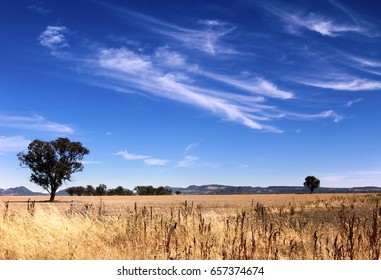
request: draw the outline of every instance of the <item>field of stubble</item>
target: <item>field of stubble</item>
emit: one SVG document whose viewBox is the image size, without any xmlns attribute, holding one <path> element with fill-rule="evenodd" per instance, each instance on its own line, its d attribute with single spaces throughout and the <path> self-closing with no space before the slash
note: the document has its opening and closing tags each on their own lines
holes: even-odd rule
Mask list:
<svg viewBox="0 0 381 280">
<path fill-rule="evenodd" d="M 294 195 L 284 195 L 168 196 L 57 197 L 57 203 L 46 203 L 47 197 L 0 197 L 0 259 L 49 259 L 64 260 L 68 259 L 83 260 L 136 259 L 148 260 L 159 259 L 201 260 L 282 259 L 327 259 L 331 260 L 352 259 L 380 259 L 381 235 L 381 210 L 380 195 L 371 194 L 337 195 L 330 194 Z"/>
</svg>

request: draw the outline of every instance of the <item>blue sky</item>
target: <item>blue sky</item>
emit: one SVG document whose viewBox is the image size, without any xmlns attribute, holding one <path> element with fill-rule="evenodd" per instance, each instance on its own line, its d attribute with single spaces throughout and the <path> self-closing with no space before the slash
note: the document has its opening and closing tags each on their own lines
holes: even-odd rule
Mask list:
<svg viewBox="0 0 381 280">
<path fill-rule="evenodd" d="M 381 5 L 376 1 L 251 1 L 247 0 L 227 1 L 13 1 L 7 0 L 0 3 L 0 187 L 7 188 L 23 185 L 35 190 L 41 189 L 29 182 L 29 170 L 19 166 L 16 154 L 27 149 L 27 145 L 34 139 L 52 140 L 62 136 L 80 142 L 91 151 L 85 159 L 83 172 L 75 174 L 67 186 L 105 183 L 110 189 L 120 185 L 133 189 L 137 185 L 155 185 L 184 186 L 211 183 L 260 186 L 279 185 L 301 185 L 307 175 L 314 175 L 320 179 L 322 186 L 349 187 L 381 184 L 381 133 L 380 129 L 381 79 Z"/>
</svg>

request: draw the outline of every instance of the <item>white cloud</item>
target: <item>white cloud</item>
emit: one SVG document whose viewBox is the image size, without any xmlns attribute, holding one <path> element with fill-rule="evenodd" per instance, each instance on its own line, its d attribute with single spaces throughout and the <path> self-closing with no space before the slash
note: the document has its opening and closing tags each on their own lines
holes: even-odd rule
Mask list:
<svg viewBox="0 0 381 280">
<path fill-rule="evenodd" d="M 32 117 L 16 116 L 0 115 L 0 126 L 4 127 L 17 128 L 32 130 L 41 131 L 53 132 L 57 133 L 72 134 L 75 132 L 69 125 L 52 122 L 45 119 L 44 117 L 36 115 Z"/>
<path fill-rule="evenodd" d="M 106 68 L 114 70 L 118 70 L 127 73 L 136 75 L 151 69 L 151 64 L 149 60 L 144 58 L 144 57 L 134 53 L 126 48 L 119 49 L 101 49 L 99 59 L 100 66 Z"/>
<path fill-rule="evenodd" d="M 29 144 L 32 141 L 21 136 L 13 136 L 9 137 L 5 136 L 0 136 L 0 153 L 2 152 L 6 152 L 19 151 L 26 148 Z"/>
<path fill-rule="evenodd" d="M 299 81 L 300 83 L 308 85 L 315 87 L 330 89 L 342 91 L 356 91 L 373 90 L 377 90 L 381 89 L 381 82 L 364 79 L 359 79 L 355 78 L 353 79 L 349 79 L 334 81 Z"/>
<path fill-rule="evenodd" d="M 51 11 L 47 8 L 45 8 L 41 2 L 37 2 L 37 3 L 29 5 L 27 8 L 35 12 L 39 13 L 43 15 L 46 15 L 50 13 Z"/>
<path fill-rule="evenodd" d="M 331 118 L 335 121 L 333 122 L 340 122 L 344 117 L 332 110 L 328 110 L 328 111 L 321 112 L 320 114 L 316 115 L 317 118 L 321 117 L 322 118 Z"/>
<path fill-rule="evenodd" d="M 185 65 L 186 64 L 186 60 L 184 56 L 178 53 L 179 52 L 172 51 L 167 47 L 160 47 L 156 50 L 155 57 L 159 62 L 161 64 L 171 67 L 180 67 Z"/>
<path fill-rule="evenodd" d="M 280 130 L 271 126 L 262 124 L 255 120 L 262 118 L 252 113 L 247 104 L 243 105 L 238 103 L 241 98 L 239 95 L 218 93 L 213 97 L 212 90 L 191 85 L 189 80 L 183 77 L 186 74 L 169 72 L 170 70 L 156 66 L 151 62 L 153 58 L 146 56 L 142 56 L 125 48 L 120 49 L 101 49 L 99 53 L 98 64 L 101 67 L 97 74 L 107 77 L 117 84 L 118 88 L 123 90 L 144 93 L 152 94 L 177 101 L 206 109 L 228 121 L 237 122 L 254 129 L 279 132 Z M 266 91 L 276 91 L 276 87 L 265 83 L 265 81 L 260 81 L 262 88 Z M 258 112 L 258 107 L 253 110 Z M 244 98 L 248 96 L 240 95 Z M 108 71 L 102 71 L 103 68 Z"/>
<path fill-rule="evenodd" d="M 362 34 L 366 30 L 358 26 L 348 25 L 335 23 L 331 19 L 327 19 L 318 16 L 314 14 L 311 14 L 305 18 L 300 18 L 294 17 L 294 23 L 307 29 L 320 33 L 321 35 L 328 36 L 332 37 L 340 35 L 343 33 L 354 32 Z"/>
<path fill-rule="evenodd" d="M 64 34 L 68 31 L 66 27 L 64 26 L 47 26 L 46 30 L 41 33 L 39 37 L 39 40 L 40 44 L 52 50 L 55 50 L 69 46 L 66 39 Z"/>
<path fill-rule="evenodd" d="M 128 153 L 126 149 L 125 151 L 120 151 L 114 154 L 117 155 L 122 156 L 124 159 L 129 160 L 137 160 L 148 159 L 151 157 L 149 156 L 133 154 Z"/>
<path fill-rule="evenodd" d="M 147 158 L 149 159 L 145 159 L 144 162 L 148 165 L 157 165 L 161 166 L 165 165 L 170 161 L 166 160 L 159 159 L 153 158 Z"/>
<path fill-rule="evenodd" d="M 352 100 L 346 103 L 347 108 L 348 107 L 351 107 L 353 104 L 361 102 L 363 99 L 361 98 L 356 98 L 358 99 Z"/>
<path fill-rule="evenodd" d="M 106 5 L 127 16 L 136 20 L 143 26 L 152 31 L 171 38 L 182 43 L 184 47 L 198 50 L 208 55 L 227 54 L 236 54 L 238 52 L 224 42 L 224 38 L 234 31 L 235 27 L 227 23 L 217 20 L 202 20 L 198 21 L 200 28 L 186 28 L 160 20 L 159 19 L 116 6 L 110 5 Z"/>
<path fill-rule="evenodd" d="M 238 52 L 229 46 L 223 43 L 223 38 L 233 31 L 236 28 L 228 24 L 221 23 L 217 24 L 211 24 L 210 25 L 211 21 L 199 21 L 203 28 L 197 29 L 192 29 L 180 27 L 175 25 L 163 24 L 159 27 L 157 25 L 154 29 L 159 33 L 172 38 L 179 41 L 183 43 L 185 47 L 189 48 L 196 49 L 210 55 L 225 54 L 235 54 Z"/>
<path fill-rule="evenodd" d="M 215 74 L 210 72 L 203 71 L 199 69 L 196 69 L 195 72 L 205 76 L 235 87 L 249 92 L 261 95 L 268 97 L 282 99 L 289 99 L 294 97 L 294 93 L 287 91 L 278 89 L 278 87 L 269 81 L 262 78 L 256 77 L 251 79 L 245 78 L 245 80 L 232 78 L 228 76 Z"/>
<path fill-rule="evenodd" d="M 183 160 L 179 161 L 177 167 L 193 167 L 197 165 L 199 158 L 195 156 L 193 156 L 187 155 Z"/>
<path fill-rule="evenodd" d="M 381 67 L 381 61 L 377 60 L 373 60 L 366 58 L 356 56 L 348 55 L 347 58 L 358 63 L 362 66 L 368 67 L 377 68 Z"/>
<path fill-rule="evenodd" d="M 167 164 L 169 161 L 167 160 L 159 159 L 151 157 L 152 156 L 134 154 L 128 153 L 127 150 L 123 150 L 125 151 L 120 151 L 114 154 L 114 155 L 121 156 L 125 159 L 128 160 L 143 160 L 146 165 L 158 165 L 162 166 Z"/>
<path fill-rule="evenodd" d="M 270 122 L 286 117 L 296 118 L 297 113 L 283 114 L 277 114 L 281 105 L 281 101 L 296 98 L 293 92 L 284 88 L 265 78 L 255 74 L 235 75 L 224 75 L 203 70 L 201 66 L 189 64 L 189 58 L 167 46 L 157 47 L 151 54 L 147 49 L 143 52 L 135 51 L 126 47 L 114 48 L 100 47 L 96 49 L 92 48 L 85 59 L 76 59 L 84 67 L 88 67 L 87 72 L 93 75 L 91 83 L 103 87 L 121 92 L 146 95 L 169 99 L 203 109 L 226 121 L 240 124 L 252 129 L 279 133 L 283 131 Z M 223 43 L 223 39 L 236 29 L 232 25 L 218 20 L 202 20 L 197 22 L 198 26 L 192 29 L 175 25 L 121 8 L 115 6 L 111 7 L 123 12 L 154 32 L 165 35 L 182 42 L 187 42 L 187 47 L 202 49 L 205 53 L 214 54 L 233 52 Z M 309 115 L 299 114 L 299 119 L 330 118 L 338 122 L 342 116 L 332 113 L 324 113 Z M 317 86 L 319 82 L 307 81 L 303 83 Z M 60 34 L 65 31 L 54 31 Z M 47 34 L 54 33 L 51 29 Z"/>
<path fill-rule="evenodd" d="M 331 119 L 335 122 L 337 123 L 344 119 L 344 117 L 333 110 L 329 110 L 314 114 L 313 113 L 309 114 L 300 113 L 288 112 L 284 111 L 280 112 L 280 117 L 282 118 L 286 118 L 298 120 L 306 120 L 327 119 Z M 301 130 L 296 130 L 297 134 L 301 132 Z"/>
<path fill-rule="evenodd" d="M 311 31 L 316 32 L 324 36 L 333 37 L 343 35 L 349 32 L 357 33 L 364 36 L 369 36 L 367 28 L 362 26 L 357 23 L 354 24 L 350 23 L 339 23 L 333 19 L 318 15 L 314 13 L 310 13 L 307 15 L 301 15 L 304 13 L 301 11 L 296 9 L 292 12 L 287 12 L 279 8 L 272 5 L 266 3 L 262 5 L 265 9 L 279 17 L 286 25 L 288 31 L 293 34 L 298 33 L 298 29 L 304 28 Z"/>
<path fill-rule="evenodd" d="M 198 142 L 192 143 L 187 146 L 184 151 L 184 154 L 186 154 L 190 152 L 192 150 L 196 148 L 200 145 L 201 142 L 199 140 Z"/>
<path fill-rule="evenodd" d="M 201 161 L 198 156 L 186 155 L 182 160 L 180 160 L 176 166 L 176 167 L 183 168 L 217 168 L 221 165 L 216 163 L 210 162 Z"/>
</svg>

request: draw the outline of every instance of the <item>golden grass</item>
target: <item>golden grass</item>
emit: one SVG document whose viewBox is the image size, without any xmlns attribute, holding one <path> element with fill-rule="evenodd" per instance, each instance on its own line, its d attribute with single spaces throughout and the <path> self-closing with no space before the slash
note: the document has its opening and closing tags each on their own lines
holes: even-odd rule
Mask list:
<svg viewBox="0 0 381 280">
<path fill-rule="evenodd" d="M 211 260 L 230 259 L 236 260 L 244 259 L 380 259 L 381 233 L 381 207 L 379 195 L 320 195 L 250 195 L 216 196 L 114 197 L 59 197 L 57 203 L 41 202 L 48 197 L 32 198 L 27 204 L 28 198 L 16 197 L 1 197 L 0 214 L 0 259 L 56 259 L 60 260 L 73 259 L 78 260 L 135 259 L 150 260 L 154 259 Z"/>
</svg>

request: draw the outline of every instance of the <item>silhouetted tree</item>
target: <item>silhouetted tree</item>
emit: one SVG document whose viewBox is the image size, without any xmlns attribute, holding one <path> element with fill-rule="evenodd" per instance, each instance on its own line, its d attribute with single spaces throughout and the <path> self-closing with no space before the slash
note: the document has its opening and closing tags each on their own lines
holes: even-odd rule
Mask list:
<svg viewBox="0 0 381 280">
<path fill-rule="evenodd" d="M 66 192 L 71 196 L 73 196 L 76 192 L 76 187 L 70 187 L 66 189 Z"/>
<path fill-rule="evenodd" d="M 131 190 L 123 188 L 122 186 L 118 186 L 115 190 L 115 195 L 133 195 L 133 192 Z"/>
<path fill-rule="evenodd" d="M 314 191 L 314 190 L 320 187 L 320 180 L 313 176 L 307 176 L 305 179 L 304 186 L 308 188 L 309 188 L 311 195 Z"/>
<path fill-rule="evenodd" d="M 58 139 L 48 142 L 40 140 L 35 140 L 29 144 L 27 153 L 21 152 L 17 154 L 21 166 L 30 168 L 32 172 L 30 179 L 30 181 L 39 185 L 47 191 L 50 195 L 50 202 L 54 202 L 57 189 L 66 181 L 71 181 L 71 174 L 84 170 L 82 162 L 84 155 L 89 154 L 89 150 L 82 146 L 81 142 L 72 142 L 67 138 L 58 138 Z"/>
<path fill-rule="evenodd" d="M 91 185 L 87 185 L 85 191 L 85 193 L 84 194 L 88 196 L 94 196 L 96 192 L 94 187 Z"/>
<path fill-rule="evenodd" d="M 78 186 L 76 187 L 75 188 L 75 193 L 77 196 L 81 196 L 85 194 L 86 190 L 87 189 L 82 186 Z"/>
<path fill-rule="evenodd" d="M 153 186 L 138 186 L 136 187 L 135 188 L 135 189 L 138 195 L 154 195 L 155 193 L 155 188 L 154 190 Z"/>
<path fill-rule="evenodd" d="M 170 187 L 165 187 L 161 186 L 159 187 L 155 190 L 155 194 L 158 195 L 171 195 L 172 193 L 172 191 Z"/>
<path fill-rule="evenodd" d="M 96 187 L 95 191 L 95 195 L 102 196 L 106 195 L 107 193 L 107 186 L 105 184 L 101 184 L 97 187 Z"/>
<path fill-rule="evenodd" d="M 138 195 L 169 195 L 173 192 L 172 191 L 170 187 L 165 187 L 161 186 L 157 188 L 155 188 L 152 186 L 136 186 L 134 190 L 136 191 Z"/>
</svg>

